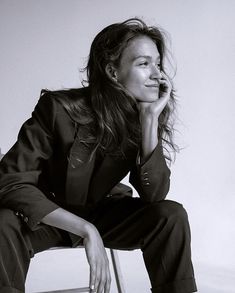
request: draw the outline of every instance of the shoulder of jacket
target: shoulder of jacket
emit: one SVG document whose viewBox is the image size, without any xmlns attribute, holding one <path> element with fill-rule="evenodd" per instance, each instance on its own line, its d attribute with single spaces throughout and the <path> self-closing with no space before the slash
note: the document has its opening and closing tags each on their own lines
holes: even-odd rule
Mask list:
<svg viewBox="0 0 235 293">
<path fill-rule="evenodd" d="M 90 105 L 90 89 L 87 87 L 83 87 L 81 88 L 75 88 L 59 90 L 54 91 L 46 90 L 42 90 L 39 102 L 44 105 L 44 108 L 52 108 L 51 110 L 52 112 L 56 111 L 56 115 L 60 116 L 66 116 L 70 118 L 73 122 L 82 124 L 88 122 L 92 120 L 92 111 Z"/>
<path fill-rule="evenodd" d="M 71 100 L 71 101 L 76 99 L 80 100 L 88 98 L 90 94 L 90 91 L 88 87 L 84 87 L 80 88 L 72 88 L 68 89 L 54 90 L 42 89 L 41 91 L 40 98 L 45 96 L 53 98 L 59 101 L 60 99 L 63 100 L 67 100 L 67 101 Z"/>
</svg>

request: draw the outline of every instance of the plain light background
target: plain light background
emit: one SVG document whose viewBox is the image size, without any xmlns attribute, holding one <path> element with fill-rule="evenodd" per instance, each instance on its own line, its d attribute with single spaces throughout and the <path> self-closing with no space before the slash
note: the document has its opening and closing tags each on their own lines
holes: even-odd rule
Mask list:
<svg viewBox="0 0 235 293">
<path fill-rule="evenodd" d="M 29 117 L 37 101 L 42 88 L 56 89 L 80 86 L 81 75 L 78 70 L 84 66 L 91 42 L 96 34 L 105 26 L 135 16 L 142 17 L 148 24 L 159 25 L 169 32 L 172 43 L 171 48 L 177 64 L 177 72 L 175 80 L 179 102 L 178 113 L 180 121 L 177 125 L 178 130 L 177 141 L 183 149 L 172 167 L 171 189 L 167 197 L 183 203 L 188 212 L 192 231 L 192 251 L 198 285 L 211 281 L 214 288 L 213 292 L 235 292 L 226 290 L 227 282 L 230 277 L 230 273 L 235 271 L 235 160 L 234 152 L 235 148 L 235 85 L 234 81 L 235 53 L 234 15 L 235 5 L 234 0 L 201 0 L 197 1 L 189 0 L 110 1 L 80 0 L 0 0 L 0 126 L 0 146 L 4 154 L 12 145 L 22 123 Z M 123 253 L 127 266 L 133 262 L 134 266 L 129 266 L 127 273 L 134 275 L 135 258 L 132 253 Z M 146 282 L 146 276 L 141 264 L 137 272 L 142 269 L 144 282 Z M 142 273 L 137 273 L 139 279 Z M 210 291 L 199 291 L 205 293 Z M 235 282 L 231 288 L 235 287 Z"/>
</svg>

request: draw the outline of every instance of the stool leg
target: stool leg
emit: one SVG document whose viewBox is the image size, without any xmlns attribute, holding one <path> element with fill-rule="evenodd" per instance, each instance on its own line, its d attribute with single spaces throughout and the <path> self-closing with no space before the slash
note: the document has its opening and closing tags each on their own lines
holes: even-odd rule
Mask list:
<svg viewBox="0 0 235 293">
<path fill-rule="evenodd" d="M 111 258 L 114 271 L 115 278 L 118 291 L 118 293 L 125 293 L 124 280 L 121 271 L 120 264 L 117 251 L 112 249 L 110 249 Z"/>
</svg>

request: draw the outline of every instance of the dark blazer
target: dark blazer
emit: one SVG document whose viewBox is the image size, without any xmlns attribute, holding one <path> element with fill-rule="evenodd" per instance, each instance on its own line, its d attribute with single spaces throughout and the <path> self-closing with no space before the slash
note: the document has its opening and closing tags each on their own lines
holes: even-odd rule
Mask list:
<svg viewBox="0 0 235 293">
<path fill-rule="evenodd" d="M 130 182 L 137 191 L 142 199 L 147 202 L 152 202 L 164 199 L 169 189 L 170 173 L 163 156 L 160 142 L 149 159 L 142 165 L 138 165 L 136 161 L 138 149 L 126 150 L 126 158 L 115 158 L 110 155 L 106 155 L 93 172 L 96 160 L 96 155 L 87 163 L 90 151 L 80 138 L 84 136 L 85 127 L 77 124 L 58 100 L 55 92 L 50 92 L 41 96 L 33 112 L 32 117 L 25 122 L 20 130 L 17 141 L 0 162 L 0 207 L 13 209 L 32 230 L 36 229 L 42 218 L 60 206 L 82 216 L 86 214 L 87 210 L 104 197 L 110 194 L 131 194 L 131 188 L 119 183 L 130 171 Z M 72 92 L 77 95 L 84 95 L 83 90 L 77 89 Z"/>
</svg>

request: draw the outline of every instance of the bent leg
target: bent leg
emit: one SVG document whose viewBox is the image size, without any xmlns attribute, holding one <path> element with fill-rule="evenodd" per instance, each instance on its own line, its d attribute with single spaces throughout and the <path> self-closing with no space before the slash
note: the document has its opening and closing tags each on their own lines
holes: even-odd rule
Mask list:
<svg viewBox="0 0 235 293">
<path fill-rule="evenodd" d="M 66 245 L 70 244 L 68 235 L 64 231 L 45 225 L 41 228 L 35 231 L 30 231 L 20 219 L 15 214 L 12 210 L 6 209 L 0 209 L 0 243 L 1 247 L 0 252 L 0 293 L 19 293 L 25 291 L 25 282 L 30 262 L 30 258 L 33 257 L 34 253 L 41 251 L 53 246 Z"/>
<path fill-rule="evenodd" d="M 195 292 L 196 288 L 193 269 L 191 260 L 190 237 L 190 231 L 187 214 L 181 204 L 169 200 L 148 204 L 144 203 L 138 198 L 123 197 L 119 198 L 114 196 L 103 201 L 97 208 L 94 214 L 93 222 L 101 233 L 105 246 L 120 249 L 130 249 L 141 248 L 146 266 L 152 286 L 152 292 L 163 293 L 186 293 Z"/>
</svg>

